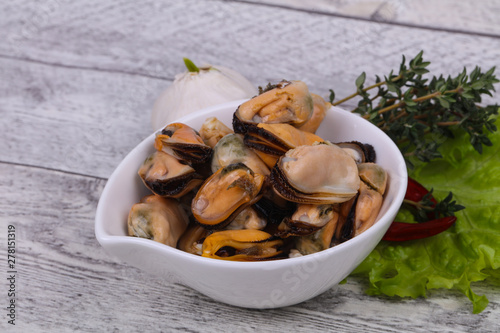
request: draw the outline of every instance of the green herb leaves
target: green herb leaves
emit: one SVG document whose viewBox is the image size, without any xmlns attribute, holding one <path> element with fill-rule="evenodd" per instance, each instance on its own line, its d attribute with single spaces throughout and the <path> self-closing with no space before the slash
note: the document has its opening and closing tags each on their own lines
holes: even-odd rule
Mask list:
<svg viewBox="0 0 500 333">
<path fill-rule="evenodd" d="M 428 194 L 423 197 L 422 200 L 417 203 L 407 204 L 403 204 L 402 208 L 407 209 L 413 214 L 415 221 L 420 222 L 425 222 L 429 220 L 429 215 L 432 215 L 434 219 L 440 218 L 441 217 L 454 216 L 456 211 L 457 212 L 466 208 L 462 205 L 458 204 L 453 198 L 452 192 L 449 192 L 447 196 L 440 201 L 435 202 L 431 199 L 432 197 L 433 189 L 431 189 Z"/>
<path fill-rule="evenodd" d="M 413 222 L 425 221 L 432 213 L 435 217 L 456 215 L 457 219 L 453 227 L 444 232 L 428 238 L 397 243 L 381 242 L 377 247 L 353 273 L 367 276 L 370 282 L 368 294 L 407 297 L 426 296 L 427 290 L 441 288 L 458 290 L 468 297 L 473 306 L 473 313 L 479 313 L 485 309 L 488 303 L 486 296 L 476 295 L 471 288 L 472 282 L 486 279 L 500 270 L 500 179 L 497 175 L 500 171 L 500 135 L 497 131 L 500 121 L 498 105 L 481 105 L 483 95 L 491 95 L 495 91 L 494 84 L 500 81 L 494 75 L 495 67 L 483 72 L 478 66 L 469 73 L 465 69 L 455 77 L 434 76 L 427 78 L 429 62 L 423 61 L 423 51 L 407 63 L 404 57 L 397 73 L 391 72 L 382 78 L 376 76 L 374 85 L 366 86 L 366 74 L 361 74 L 355 81 L 356 93 L 335 102 L 335 94 L 331 90 L 330 101 L 335 106 L 357 97 L 357 106 L 354 110 L 383 130 L 398 144 L 406 159 L 410 176 L 435 188 L 428 196 L 413 200 L 412 211 L 401 209 L 397 217 L 405 216 Z M 430 200 L 432 193 L 437 198 L 435 203 Z M 466 209 L 456 201 L 467 204 Z M 495 148 L 483 149 L 494 144 Z M 453 200 L 451 190 L 457 199 Z"/>
<path fill-rule="evenodd" d="M 404 55 L 397 75 L 392 71 L 382 79 L 377 76 L 373 85 L 365 87 L 366 74 L 362 73 L 355 81 L 356 93 L 335 102 L 335 93 L 330 89 L 330 102 L 336 106 L 355 97 L 359 98 L 357 107 L 352 111 L 360 114 L 383 130 L 397 143 L 404 154 L 409 168 L 413 167 L 416 161 L 428 162 L 441 156 L 439 148 L 446 138 L 454 137 L 449 128 L 458 128 L 469 135 L 470 141 L 475 150 L 481 153 L 484 146 L 491 146 L 487 133 L 497 131 L 493 116 L 498 114 L 499 105 L 479 106 L 483 94 L 491 95 L 495 90 L 493 85 L 499 81 L 494 74 L 495 67 L 484 73 L 477 66 L 469 75 L 465 69 L 455 77 L 434 76 L 430 79 L 423 77 L 429 72 L 427 68 L 430 63 L 423 60 L 423 50 L 407 63 Z"/>
<path fill-rule="evenodd" d="M 433 193 L 439 204 L 443 203 L 457 207 L 449 195 L 451 190 L 458 201 L 467 205 L 467 209 L 456 211 L 457 220 L 451 228 L 444 232 L 428 238 L 402 242 L 381 242 L 376 248 L 353 273 L 366 277 L 369 282 L 367 293 L 374 295 L 382 295 L 406 297 L 426 297 L 428 290 L 444 288 L 461 291 L 470 301 L 472 313 L 479 313 L 487 307 L 489 301 L 485 295 L 474 294 L 472 283 L 494 277 L 491 281 L 494 284 L 500 273 L 500 176 L 500 131 L 489 135 L 494 147 L 488 147 L 480 156 L 470 144 L 467 133 L 455 129 L 453 140 L 447 140 L 441 145 L 442 159 L 420 164 L 410 171 L 410 175 L 426 186 L 433 187 Z M 414 221 L 414 216 L 407 211 L 401 210 L 396 220 L 405 221 Z M 500 117 L 495 124 L 500 127 Z"/>
<path fill-rule="evenodd" d="M 361 90 L 364 83 L 366 79 L 366 73 L 364 72 L 356 79 L 355 84 L 359 91 L 360 90 Z"/>
</svg>

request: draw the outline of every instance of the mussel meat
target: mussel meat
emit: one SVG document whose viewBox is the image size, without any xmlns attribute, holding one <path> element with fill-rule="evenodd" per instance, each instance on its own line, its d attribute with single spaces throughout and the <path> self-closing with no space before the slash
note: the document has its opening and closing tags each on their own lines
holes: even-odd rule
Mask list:
<svg viewBox="0 0 500 333">
<path fill-rule="evenodd" d="M 233 131 L 223 123 L 215 117 L 210 117 L 205 120 L 201 127 L 199 132 L 200 136 L 205 143 L 212 148 L 214 148 L 218 141 L 226 135 L 233 133 Z"/>
<path fill-rule="evenodd" d="M 186 161 L 192 164 L 201 164 L 209 161 L 212 153 L 212 148 L 205 144 L 197 131 L 187 125 L 180 123 L 172 123 L 174 124 L 167 125 L 161 132 L 156 135 L 155 142 L 155 148 L 158 150 L 163 151 L 182 160 Z"/>
<path fill-rule="evenodd" d="M 380 165 L 373 163 L 363 163 L 358 165 L 358 172 L 361 180 L 367 184 L 371 188 L 383 195 L 385 191 L 387 184 L 388 177 L 387 173 Z"/>
<path fill-rule="evenodd" d="M 188 217 L 175 199 L 164 198 L 155 195 L 151 195 L 143 198 L 141 202 L 133 205 L 129 213 L 127 225 L 128 225 L 128 235 L 150 239 L 176 248 L 178 240 L 186 229 L 188 222 Z"/>
<path fill-rule="evenodd" d="M 284 80 L 274 86 L 270 86 L 268 90 L 240 105 L 235 113 L 235 117 L 244 123 L 287 123 L 296 126 L 301 126 L 310 118 L 313 112 L 313 99 L 306 84 L 301 81 L 286 81 Z M 234 131 L 238 132 L 236 127 Z"/>
<path fill-rule="evenodd" d="M 162 151 L 154 151 L 143 163 L 138 172 L 139 175 L 144 183 L 152 192 L 161 196 L 177 198 L 185 194 L 203 182 L 203 176 L 196 172 L 191 166 L 181 162 L 174 157 Z"/>
<path fill-rule="evenodd" d="M 270 177 L 273 188 L 277 194 L 290 201 L 299 203 L 320 204 L 329 204 L 347 201 L 356 195 L 359 187 L 359 178 L 357 165 L 351 156 L 335 145 L 325 143 L 308 146 L 300 146 L 289 151 L 281 157 L 272 170 Z"/>
<path fill-rule="evenodd" d="M 155 135 L 156 151 L 147 158 L 138 172 L 145 185 L 154 193 L 131 208 L 127 224 L 130 235 L 152 239 L 189 253 L 210 258 L 244 261 L 279 259 L 310 254 L 327 249 L 362 233 L 373 225 L 381 208 L 387 181 L 387 173 L 375 163 L 376 153 L 371 145 L 355 141 L 332 143 L 315 134 L 332 104 L 310 92 L 303 81 L 283 81 L 275 85 L 270 84 L 255 97 L 241 104 L 234 113 L 231 129 L 215 117 L 207 118 L 198 132 L 185 124 L 172 122 Z"/>
<path fill-rule="evenodd" d="M 215 172 L 222 167 L 235 163 L 241 162 L 251 169 L 254 173 L 259 173 L 263 175 L 269 175 L 270 171 L 264 162 L 258 157 L 256 153 L 244 144 L 243 137 L 238 134 L 228 134 L 221 139 L 214 148 L 211 165 L 212 172 Z"/>
<path fill-rule="evenodd" d="M 203 243 L 202 256 L 210 258 L 240 261 L 251 261 L 268 259 L 276 256 L 282 253 L 281 248 L 284 242 L 280 239 L 276 239 L 270 234 L 260 230 L 245 229 L 239 230 L 227 230 L 215 232 L 208 236 Z"/>
<path fill-rule="evenodd" d="M 198 255 L 202 256 L 202 244 L 205 239 L 211 232 L 200 225 L 196 223 L 190 223 L 186 231 L 182 235 L 179 240 L 177 247 L 181 250 L 189 253 Z"/>
<path fill-rule="evenodd" d="M 316 132 L 323 120 L 326 115 L 327 110 L 331 107 L 331 104 L 327 102 L 320 96 L 315 94 L 311 94 L 313 101 L 313 112 L 311 117 L 302 125 L 298 128 L 301 130 L 312 133 Z"/>
<path fill-rule="evenodd" d="M 331 247 L 331 242 L 335 232 L 339 217 L 338 212 L 334 210 L 331 218 L 326 225 L 319 230 L 310 235 L 297 238 L 295 245 L 300 254 L 305 255 L 310 254 L 321 251 L 327 249 Z"/>
<path fill-rule="evenodd" d="M 365 231 L 373 225 L 377 217 L 383 202 L 383 196 L 385 192 L 387 181 L 387 173 L 382 167 L 374 163 L 360 163 L 358 167 L 360 179 L 360 186 L 358 194 L 354 198 L 340 205 L 340 216 L 335 238 L 335 243 L 340 243 L 358 235 Z"/>
<path fill-rule="evenodd" d="M 356 141 L 349 142 L 345 142 L 337 143 L 335 144 L 340 147 L 354 158 L 357 164 L 362 163 L 375 162 L 376 156 L 375 151 L 372 145 L 368 144 L 364 144 L 360 142 Z"/>
<path fill-rule="evenodd" d="M 325 226 L 333 217 L 335 213 L 334 208 L 332 204 L 322 204 L 318 205 L 312 204 L 298 204 L 296 210 L 291 217 L 286 217 L 279 226 L 276 235 L 283 238 L 291 236 L 304 236 L 312 234 Z"/>
<path fill-rule="evenodd" d="M 264 176 L 254 172 L 242 163 L 235 163 L 219 169 L 203 183 L 192 202 L 191 206 L 194 218 L 207 229 L 220 229 L 228 224 L 245 208 L 256 202 L 261 197 L 260 192 L 264 182 Z"/>
<path fill-rule="evenodd" d="M 387 182 L 387 172 L 380 166 L 373 163 L 363 163 L 358 166 L 360 178 L 362 180 L 356 205 L 354 228 L 354 237 L 365 231 L 373 225 L 377 217 L 382 205 Z"/>
<path fill-rule="evenodd" d="M 226 229 L 230 230 L 247 229 L 256 229 L 261 230 L 265 228 L 267 224 L 266 219 L 262 218 L 252 206 L 246 208 L 242 211 L 235 217 L 233 221 L 226 226 Z"/>
<path fill-rule="evenodd" d="M 279 157 L 281 156 L 291 149 L 295 148 L 302 145 L 311 145 L 316 142 L 325 142 L 322 138 L 312 133 L 303 131 L 288 124 L 258 124 L 248 126 L 247 131 L 244 137 L 244 144 L 258 152 L 260 157 L 264 155 L 268 157 L 263 159 L 269 167 L 273 167 Z"/>
</svg>

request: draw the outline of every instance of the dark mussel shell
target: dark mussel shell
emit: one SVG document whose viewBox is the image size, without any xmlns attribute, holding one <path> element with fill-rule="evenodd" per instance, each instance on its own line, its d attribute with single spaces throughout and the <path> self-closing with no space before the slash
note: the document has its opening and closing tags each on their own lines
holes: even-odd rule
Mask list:
<svg viewBox="0 0 500 333">
<path fill-rule="evenodd" d="M 353 151 L 353 157 L 356 156 L 355 160 L 358 163 L 375 162 L 376 158 L 376 154 L 373 146 L 369 144 L 365 144 L 357 141 L 349 141 L 351 142 L 346 142 L 334 143 L 338 146 L 344 149 L 349 149 Z"/>
<path fill-rule="evenodd" d="M 162 151 L 154 151 L 143 163 L 138 172 L 138 174 L 146 186 L 154 193 L 161 196 L 177 198 L 185 194 L 203 182 L 204 177 L 193 169 L 192 167 L 178 160 L 174 157 Z"/>
<path fill-rule="evenodd" d="M 175 123 L 167 126 L 159 133 L 156 135 L 155 142 L 155 148 L 170 154 L 191 164 L 202 164 L 207 162 L 210 160 L 212 153 L 212 148 L 204 143 L 198 132 L 186 125 L 181 123 Z"/>
</svg>

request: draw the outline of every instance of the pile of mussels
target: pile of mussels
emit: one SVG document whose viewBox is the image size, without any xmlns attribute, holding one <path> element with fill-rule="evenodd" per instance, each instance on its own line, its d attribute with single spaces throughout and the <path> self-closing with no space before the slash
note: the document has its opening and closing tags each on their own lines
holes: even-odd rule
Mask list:
<svg viewBox="0 0 500 333">
<path fill-rule="evenodd" d="M 138 172 L 145 185 L 153 192 L 131 208 L 128 219 L 128 235 L 151 239 L 193 254 L 220 259 L 245 261 L 277 259 L 310 254 L 334 246 L 360 234 L 373 225 L 381 206 L 387 181 L 387 174 L 375 161 L 375 152 L 371 145 L 358 142 L 331 143 L 314 134 L 322 121 L 330 105 L 319 96 L 310 93 L 306 85 L 300 81 L 284 81 L 269 87 L 257 96 L 239 106 L 233 116 L 233 131 L 214 117 L 206 119 L 199 132 L 183 123 L 168 124 L 155 138 L 156 151 L 144 161 Z"/>
</svg>

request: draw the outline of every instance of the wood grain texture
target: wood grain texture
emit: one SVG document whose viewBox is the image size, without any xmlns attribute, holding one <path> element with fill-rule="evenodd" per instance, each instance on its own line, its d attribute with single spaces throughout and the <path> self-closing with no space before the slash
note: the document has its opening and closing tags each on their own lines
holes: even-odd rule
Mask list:
<svg viewBox="0 0 500 333">
<path fill-rule="evenodd" d="M 471 34 L 483 35 L 500 36 L 500 23 L 496 18 L 500 11 L 500 2 L 492 0 L 462 1 L 446 0 L 401 1 L 397 0 L 319 0 L 306 2 L 299 0 L 243 0 L 243 2 L 249 2 L 317 12 L 327 14 L 356 18 L 378 22 L 384 22 L 393 24 L 408 25 L 435 30 L 445 30 Z"/>
<path fill-rule="evenodd" d="M 500 39 L 431 31 L 318 15 L 278 8 L 261 7 L 253 4 L 212 1 L 191 1 L 183 2 L 190 10 L 177 2 L 147 3 L 138 9 L 129 3 L 107 5 L 97 2 L 91 5 L 61 1 L 47 15 L 30 34 L 21 31 L 30 18 L 28 10 L 19 14 L 4 6 L 4 11 L 12 13 L 0 27 L 6 40 L 0 43 L 1 76 L 0 109 L 2 113 L 0 136 L 1 161 L 39 166 L 107 178 L 126 153 L 151 132 L 149 114 L 156 96 L 169 85 L 175 74 L 182 71 L 181 56 L 189 56 L 198 62 L 207 61 L 238 69 L 256 85 L 264 85 L 284 78 L 304 80 L 314 92 L 326 97 L 330 88 L 335 90 L 338 97 L 347 96 L 354 90 L 353 80 L 364 70 L 372 82 L 375 74 L 382 75 L 399 66 L 402 53 L 412 57 L 421 49 L 426 50 L 425 57 L 433 62 L 430 68 L 438 73 L 455 74 L 465 66 L 471 70 L 476 63 L 486 69 L 497 64 Z M 484 102 L 500 101 L 498 95 Z"/>
<path fill-rule="evenodd" d="M 248 310 L 218 303 L 182 285 L 169 283 L 120 263 L 105 253 L 94 237 L 93 222 L 98 198 L 105 184 L 104 180 L 23 166 L 0 164 L 0 218 L 4 229 L 8 223 L 15 225 L 17 232 L 18 266 L 18 324 L 16 328 L 20 332 L 75 332 L 117 331 L 138 332 L 154 331 L 213 332 L 275 332 L 278 326 L 280 331 L 305 332 L 318 331 L 329 332 L 494 332 L 500 317 L 500 289 L 487 282 L 477 283 L 474 288 L 479 293 L 486 293 L 490 299 L 490 306 L 480 315 L 471 315 L 471 306 L 465 296 L 455 292 L 433 291 L 428 299 L 396 299 L 385 297 L 371 297 L 364 294 L 365 280 L 351 277 L 347 284 L 341 285 L 305 303 L 281 309 L 267 310 Z M 0 232 L 0 239 L 3 244 L 7 234 Z M 3 319 L 0 328 L 8 328 Z"/>
<path fill-rule="evenodd" d="M 127 153 L 152 131 L 149 118 L 154 100 L 183 69 L 182 57 L 187 56 L 199 64 L 204 61 L 237 69 L 257 86 L 285 78 L 304 80 L 314 92 L 326 97 L 331 87 L 339 97 L 352 93 L 355 79 L 363 70 L 370 76 L 387 74 L 390 68 L 398 68 L 402 53 L 410 57 L 422 49 L 437 73 L 452 74 L 479 64 L 484 69 L 498 65 L 500 38 L 494 37 L 497 25 L 489 23 L 498 3 L 485 1 L 456 5 L 467 14 L 474 14 L 485 27 L 464 27 L 468 32 L 481 31 L 484 36 L 432 30 L 432 24 L 424 21 L 425 29 L 397 24 L 407 15 L 428 10 L 424 3 L 400 5 L 394 17 L 383 22 L 372 12 L 370 21 L 266 5 L 279 0 L 248 1 L 158 1 L 74 2 L 67 0 L 0 2 L 0 163 L 0 244 L 5 244 L 7 224 L 16 225 L 18 241 L 18 318 L 16 332 L 146 332 L 273 332 L 277 331 L 309 332 L 496 332 L 500 318 L 500 281 L 490 280 L 473 285 L 474 292 L 488 295 L 490 304 L 484 312 L 473 316 L 469 299 L 457 292 L 435 290 L 425 299 L 400 299 L 365 296 L 366 280 L 355 278 L 301 305 L 272 310 L 247 310 L 218 303 L 188 288 L 151 276 L 119 262 L 105 253 L 94 237 L 94 219 L 97 202 L 107 178 Z M 456 17 L 440 16 L 438 7 L 432 19 L 447 27 L 456 23 Z M 359 1 L 324 1 L 320 3 L 354 8 Z M 11 330 L 3 318 L 0 322 L 0 331 Z M 298 1 L 288 0 L 283 7 L 295 7 Z M 500 102 L 499 94 L 484 102 Z M 1 256 L 0 266 L 6 267 L 5 256 Z"/>
<path fill-rule="evenodd" d="M 107 178 L 128 152 L 152 131 L 150 123 L 150 110 L 154 101 L 155 93 L 164 88 L 166 82 L 162 80 L 120 73 L 108 73 L 92 70 L 82 70 L 0 58 L 0 76 L 6 80 L 0 81 L 0 111 L 2 115 L 0 122 L 0 160 L 21 164 L 41 166 L 53 169 Z"/>
<path fill-rule="evenodd" d="M 386 74 L 389 68 L 397 68 L 403 54 L 412 57 L 423 49 L 428 59 L 433 61 L 432 69 L 447 74 L 453 74 L 467 67 L 478 65 L 486 68 L 496 65 L 500 39 L 426 30 L 324 15 L 317 15 L 299 11 L 234 2 L 189 0 L 183 1 L 147 2 L 137 8 L 133 3 L 123 1 L 110 5 L 97 1 L 83 4 L 59 0 L 59 5 L 39 23 L 30 25 L 31 14 L 43 10 L 34 6 L 18 14 L 7 17 L 0 27 L 4 33 L 0 45 L 0 55 L 60 65 L 130 73 L 172 80 L 175 74 L 182 70 L 181 58 L 187 56 L 197 63 L 206 61 L 237 69 L 257 85 L 292 76 L 306 81 L 313 90 L 323 95 L 331 88 L 338 90 L 339 95 L 347 95 L 353 90 L 351 82 L 365 69 L 369 78 L 376 74 Z"/>
</svg>

